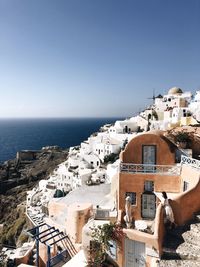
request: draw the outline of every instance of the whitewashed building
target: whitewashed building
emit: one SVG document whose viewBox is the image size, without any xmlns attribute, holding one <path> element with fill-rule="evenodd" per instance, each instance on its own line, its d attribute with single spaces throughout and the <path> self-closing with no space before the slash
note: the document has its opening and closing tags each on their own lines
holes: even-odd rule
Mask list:
<svg viewBox="0 0 200 267">
<path fill-rule="evenodd" d="M 196 95 L 195 93 L 194 97 L 190 103 L 189 108 L 192 113 L 194 117 L 197 121 L 200 121 L 200 91 L 196 91 Z"/>
<path fill-rule="evenodd" d="M 95 143 L 94 150 L 95 148 L 95 152 L 101 160 L 103 162 L 105 157 L 113 153 L 115 154 L 119 153 L 123 144 L 123 142 L 119 141 L 110 137 L 108 138 L 102 138 L 101 142 L 99 142 Z"/>
<path fill-rule="evenodd" d="M 101 162 L 100 161 L 100 157 L 97 155 L 91 152 L 90 153 L 84 154 L 82 156 L 85 161 L 89 164 L 90 164 L 91 168 L 97 168 L 99 167 Z"/>
<path fill-rule="evenodd" d="M 159 96 L 155 98 L 155 102 L 153 106 L 153 107 L 156 112 L 158 116 L 158 119 L 161 120 L 164 118 L 164 111 L 166 111 L 175 108 L 181 108 L 188 107 L 188 104 L 191 100 L 192 95 L 191 92 L 187 92 L 183 93 L 182 89 L 181 89 L 177 87 L 172 87 L 174 88 L 169 89 L 168 94 L 164 95 L 163 98 L 160 94 Z"/>
<path fill-rule="evenodd" d="M 106 176 L 106 183 L 112 183 L 113 178 L 116 174 L 117 175 L 119 168 L 120 160 L 115 161 L 113 164 L 109 164 L 107 165 Z"/>
<path fill-rule="evenodd" d="M 138 128 L 137 121 L 136 122 L 135 118 L 130 118 L 132 119 L 121 120 L 121 121 L 119 120 L 115 122 L 114 126 L 112 126 L 108 129 L 109 133 L 118 133 L 116 134 L 127 133 L 136 132 Z"/>
</svg>

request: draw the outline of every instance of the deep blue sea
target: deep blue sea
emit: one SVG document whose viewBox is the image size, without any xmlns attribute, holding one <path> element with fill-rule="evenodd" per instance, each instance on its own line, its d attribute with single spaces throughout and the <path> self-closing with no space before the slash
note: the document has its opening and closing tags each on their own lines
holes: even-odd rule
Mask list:
<svg viewBox="0 0 200 267">
<path fill-rule="evenodd" d="M 71 146 L 79 145 L 83 141 L 87 139 L 92 133 L 98 131 L 100 127 L 105 124 L 115 122 L 118 118 L 92 118 L 76 119 L 69 119 L 0 119 L 0 162 L 3 162 L 16 156 L 16 152 L 20 150 L 35 150 L 40 149 L 44 146 L 53 145 L 57 145 L 63 148 L 67 148 Z"/>
</svg>

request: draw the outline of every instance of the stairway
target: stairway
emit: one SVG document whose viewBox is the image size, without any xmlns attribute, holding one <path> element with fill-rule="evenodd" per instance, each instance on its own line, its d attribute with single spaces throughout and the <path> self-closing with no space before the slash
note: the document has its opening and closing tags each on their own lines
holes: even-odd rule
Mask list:
<svg viewBox="0 0 200 267">
<path fill-rule="evenodd" d="M 196 214 L 192 220 L 183 226 L 179 226 L 172 230 L 168 229 L 166 233 L 163 245 L 163 255 L 161 260 L 158 266 L 163 267 L 174 267 L 178 266 L 191 267 L 195 267 L 200 266 L 200 215 Z"/>
</svg>

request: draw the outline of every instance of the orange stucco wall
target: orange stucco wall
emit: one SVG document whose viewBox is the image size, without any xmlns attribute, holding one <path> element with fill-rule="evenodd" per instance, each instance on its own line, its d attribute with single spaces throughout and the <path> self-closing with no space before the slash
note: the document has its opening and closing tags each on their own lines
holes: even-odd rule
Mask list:
<svg viewBox="0 0 200 267">
<path fill-rule="evenodd" d="M 178 193 L 180 192 L 181 182 L 181 178 L 178 176 L 172 175 L 150 174 L 143 173 L 139 174 L 121 173 L 119 175 L 118 204 L 118 209 L 124 211 L 125 209 L 125 193 L 128 192 L 136 192 L 136 199 L 137 197 L 136 205 L 132 205 L 132 209 L 134 220 L 141 219 L 141 196 L 144 191 L 144 185 L 145 181 L 153 181 L 154 183 L 154 191 L 159 192 L 165 191 L 169 192 Z"/>
<path fill-rule="evenodd" d="M 121 153 L 121 158 L 122 162 L 127 163 L 142 164 L 142 145 L 155 145 L 157 146 L 156 157 L 156 164 L 159 165 L 171 165 L 175 163 L 175 153 L 174 149 L 175 149 L 174 145 L 171 144 L 169 140 L 168 140 L 163 136 L 156 134 L 150 133 L 146 133 L 137 136 L 130 141 L 127 145 L 125 150 Z"/>
<path fill-rule="evenodd" d="M 50 201 L 48 207 L 49 217 L 57 215 L 60 213 L 61 213 L 65 212 L 65 214 L 67 210 L 67 206 L 66 204 L 62 202 L 55 201 L 51 200 L 53 201 Z"/>
<path fill-rule="evenodd" d="M 68 210 L 67 222 L 67 226 L 66 228 L 71 238 L 72 242 L 77 243 L 81 243 L 82 241 L 82 230 L 84 226 L 87 222 L 91 216 L 92 212 L 92 205 L 88 203 L 83 204 L 79 204 L 75 203 L 69 206 Z"/>
<path fill-rule="evenodd" d="M 16 258 L 15 257 L 16 262 L 16 266 L 20 265 L 21 264 L 28 264 L 29 259 L 32 253 L 35 243 L 34 242 L 32 248 L 28 251 L 27 252 L 24 256 Z"/>
<path fill-rule="evenodd" d="M 58 228 L 62 231 L 63 227 L 69 235 L 73 243 L 81 243 L 82 235 L 82 229 L 83 227 L 91 216 L 92 210 L 92 204 L 88 203 L 75 203 L 70 205 L 64 204 L 66 203 L 51 201 L 48 208 L 49 210 L 49 216 L 57 217 L 62 216 L 63 220 L 62 219 L 63 223 L 62 225 L 56 224 Z"/>
<path fill-rule="evenodd" d="M 47 249 L 46 245 L 45 245 L 41 243 L 39 243 L 39 252 L 40 258 L 39 263 L 39 267 L 44 267 L 46 266 L 47 258 Z"/>
<path fill-rule="evenodd" d="M 200 175 L 200 171 L 197 169 L 193 168 L 188 165 L 183 165 L 182 168 L 181 172 L 182 186 L 183 189 L 183 183 L 184 181 L 188 182 L 189 186 L 189 190 L 193 188 L 198 184 Z"/>
<path fill-rule="evenodd" d="M 193 168 L 189 166 L 183 166 L 181 175 L 182 179 L 188 182 L 189 184 L 189 190 L 188 190 L 184 192 L 178 197 L 174 199 L 173 200 L 171 204 L 173 209 L 176 223 L 180 225 L 185 223 L 186 221 L 191 219 L 193 215 L 194 212 L 196 212 L 200 211 L 200 170 L 198 169 Z"/>
<path fill-rule="evenodd" d="M 141 242 L 143 243 L 150 248 L 156 250 L 159 256 L 162 254 L 162 245 L 165 232 L 164 222 L 163 217 L 163 209 L 161 205 L 162 204 L 160 204 L 157 209 L 156 213 L 155 222 L 155 227 L 154 234 L 150 234 L 146 233 L 133 229 L 122 229 L 125 234 L 124 240 L 123 240 L 121 249 L 118 250 L 118 253 L 117 262 L 120 266 L 124 266 L 125 262 L 125 257 L 124 252 L 125 254 L 125 249 L 124 245 L 125 238 L 128 238 L 132 240 Z M 146 257 L 146 266 L 151 266 L 151 257 Z"/>
</svg>

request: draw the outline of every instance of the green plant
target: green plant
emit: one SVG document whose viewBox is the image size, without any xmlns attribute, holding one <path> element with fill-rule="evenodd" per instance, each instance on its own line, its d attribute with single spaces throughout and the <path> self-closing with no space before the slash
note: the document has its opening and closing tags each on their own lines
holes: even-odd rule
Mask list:
<svg viewBox="0 0 200 267">
<path fill-rule="evenodd" d="M 110 245 L 110 241 L 115 241 L 120 248 L 121 245 L 123 236 L 124 236 L 121 226 L 115 223 L 111 223 L 107 224 L 104 224 L 90 229 L 92 229 L 92 236 L 93 240 L 91 241 L 92 245 L 90 249 L 90 255 L 89 266 L 98 267 L 102 266 L 102 265 L 106 258 L 107 253 L 111 253 Z"/>
<path fill-rule="evenodd" d="M 105 156 L 104 158 L 104 162 L 107 163 L 114 163 L 119 157 L 119 152 L 118 154 L 112 153 L 110 154 Z"/>
<path fill-rule="evenodd" d="M 125 150 L 126 146 L 128 143 L 128 139 L 126 138 L 123 143 L 122 147 L 122 151 Z"/>
<path fill-rule="evenodd" d="M 66 196 L 66 192 L 63 191 L 59 189 L 56 189 L 56 190 L 53 197 L 56 198 L 60 198 Z"/>
<path fill-rule="evenodd" d="M 176 142 L 186 142 L 190 141 L 190 138 L 188 133 L 186 132 L 178 132 L 175 137 Z"/>
</svg>

